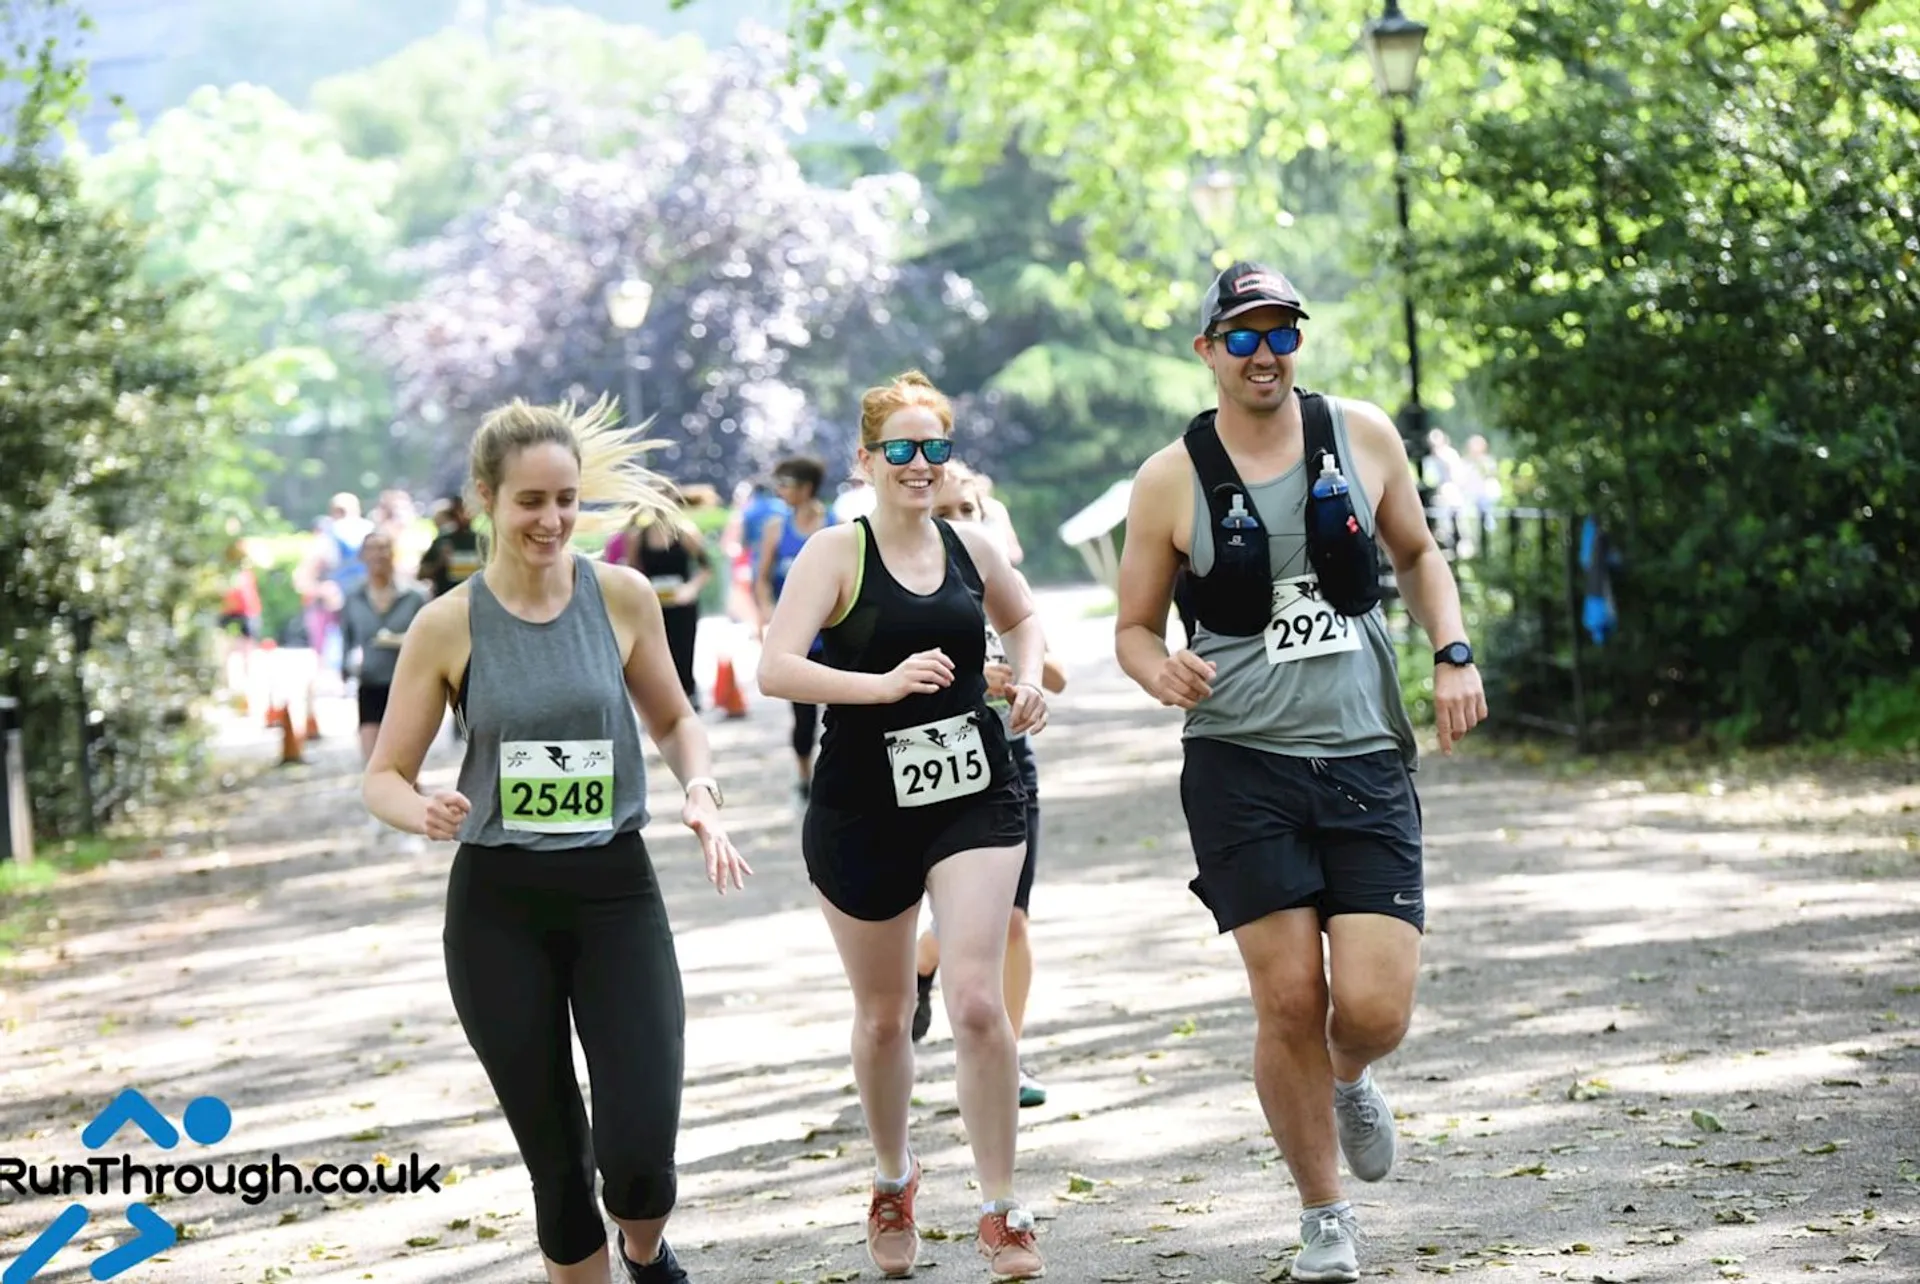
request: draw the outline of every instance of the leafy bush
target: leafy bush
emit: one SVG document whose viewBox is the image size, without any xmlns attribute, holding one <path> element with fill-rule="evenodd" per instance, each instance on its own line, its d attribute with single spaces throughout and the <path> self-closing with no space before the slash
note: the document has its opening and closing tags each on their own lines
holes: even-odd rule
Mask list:
<svg viewBox="0 0 1920 1284">
<path fill-rule="evenodd" d="M 1909 573 L 1920 543 L 1920 463 L 1910 437 L 1920 411 L 1920 292 L 1915 272 L 1913 157 L 1920 156 L 1920 71 L 1910 50 L 1809 10 L 1744 9 L 1710 21 L 1697 5 L 1551 0 L 1527 9 L 1506 38 L 1504 67 L 1546 111 L 1513 111 L 1500 93 L 1458 122 L 1445 190 L 1457 207 L 1427 284 L 1491 356 L 1481 375 L 1515 440 L 1539 460 L 1542 491 L 1557 508 L 1598 516 L 1620 549 L 1618 637 L 1587 657 L 1589 687 L 1613 717 L 1642 728 L 1689 735 L 1711 727 L 1749 741 L 1833 735 L 1858 692 L 1911 673 L 1920 626 L 1920 581 Z"/>
<path fill-rule="evenodd" d="M 127 814 L 192 778 L 198 734 L 193 706 L 211 687 L 206 632 L 221 584 L 227 520 L 242 514 L 224 498 L 248 484 L 232 458 L 215 372 L 170 319 L 174 300 L 135 283 L 139 243 L 128 229 L 80 201 L 71 172 L 22 148 L 0 163 L 0 371 L 0 458 L 5 458 L 9 484 L 0 493 L 0 686 L 21 701 L 29 786 L 39 829 L 53 835 L 88 830 L 101 820 Z M 84 764 L 95 766 L 91 808 Z"/>
</svg>

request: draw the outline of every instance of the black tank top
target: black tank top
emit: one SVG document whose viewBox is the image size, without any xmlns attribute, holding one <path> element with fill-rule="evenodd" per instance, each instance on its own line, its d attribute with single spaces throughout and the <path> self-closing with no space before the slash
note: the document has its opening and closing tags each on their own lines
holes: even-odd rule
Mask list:
<svg viewBox="0 0 1920 1284">
<path fill-rule="evenodd" d="M 650 579 L 670 577 L 677 583 L 683 583 L 693 575 L 693 559 L 682 540 L 675 535 L 665 549 L 652 546 L 650 533 L 640 533 L 635 536 L 638 540 L 638 569 Z"/>
<path fill-rule="evenodd" d="M 1003 721 L 986 704 L 984 587 L 963 541 L 944 520 L 934 519 L 947 555 L 941 587 L 923 597 L 902 587 L 887 570 L 866 517 L 860 517 L 857 537 L 864 549 L 854 602 L 842 619 L 822 631 L 825 664 L 852 672 L 887 673 L 913 653 L 938 648 L 954 663 L 954 679 L 947 688 L 930 694 L 911 694 L 892 704 L 827 705 L 820 753 L 813 775 L 812 796 L 826 806 L 857 811 L 894 811 L 923 797 L 952 800 L 934 805 L 961 805 L 1011 778 L 1014 770 Z M 961 746 L 958 755 L 943 752 L 951 742 Z"/>
</svg>

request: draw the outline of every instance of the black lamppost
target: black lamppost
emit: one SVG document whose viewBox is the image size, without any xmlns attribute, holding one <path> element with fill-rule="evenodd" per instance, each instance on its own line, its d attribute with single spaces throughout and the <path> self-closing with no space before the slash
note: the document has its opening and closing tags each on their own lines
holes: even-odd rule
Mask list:
<svg viewBox="0 0 1920 1284">
<path fill-rule="evenodd" d="M 639 332 L 649 311 L 653 292 L 652 284 L 630 272 L 625 278 L 606 290 L 606 304 L 610 321 L 622 333 L 625 374 L 625 420 L 630 426 L 641 421 L 641 398 Z"/>
<path fill-rule="evenodd" d="M 1428 454 L 1426 412 L 1420 396 L 1420 361 L 1415 307 L 1412 295 L 1412 244 L 1406 176 L 1406 137 L 1403 119 L 1403 106 L 1415 96 L 1428 27 L 1401 14 L 1398 0 L 1386 0 L 1383 16 L 1367 23 L 1362 38 L 1372 65 L 1377 90 L 1393 107 L 1392 137 L 1395 150 L 1395 186 L 1406 273 L 1403 307 L 1409 358 L 1410 401 L 1400 414 L 1400 429 L 1420 481 L 1423 503 L 1427 497 L 1424 463 Z"/>
<path fill-rule="evenodd" d="M 1210 249 L 1210 254 L 1218 249 L 1221 230 L 1228 224 L 1236 202 L 1239 181 L 1236 175 L 1224 169 L 1215 169 L 1195 177 L 1190 187 L 1189 195 L 1193 208 L 1215 243 Z"/>
</svg>

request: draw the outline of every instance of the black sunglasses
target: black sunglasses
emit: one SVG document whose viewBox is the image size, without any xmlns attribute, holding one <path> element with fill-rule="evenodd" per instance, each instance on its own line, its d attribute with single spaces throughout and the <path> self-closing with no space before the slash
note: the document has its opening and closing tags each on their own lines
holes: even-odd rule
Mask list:
<svg viewBox="0 0 1920 1284">
<path fill-rule="evenodd" d="M 1275 355 L 1288 355 L 1300 348 L 1301 332 L 1296 325 L 1278 327 L 1263 331 L 1249 328 L 1232 329 L 1211 336 L 1221 340 L 1228 354 L 1236 358 L 1248 358 L 1256 353 L 1263 338 Z"/>
<path fill-rule="evenodd" d="M 890 439 L 877 444 L 887 463 L 894 466 L 904 466 L 912 461 L 916 452 L 922 454 L 930 465 L 943 465 L 951 458 L 953 445 L 950 438 L 931 438 L 920 441 L 905 439 Z"/>
</svg>

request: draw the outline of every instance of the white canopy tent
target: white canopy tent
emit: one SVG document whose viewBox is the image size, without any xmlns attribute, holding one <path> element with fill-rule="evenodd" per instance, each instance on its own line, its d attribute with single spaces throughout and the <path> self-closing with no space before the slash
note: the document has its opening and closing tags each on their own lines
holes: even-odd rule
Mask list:
<svg viewBox="0 0 1920 1284">
<path fill-rule="evenodd" d="M 1116 482 L 1097 499 L 1061 524 L 1058 530 L 1059 538 L 1080 553 L 1095 578 L 1110 590 L 1117 593 L 1121 541 L 1133 483 L 1130 477 Z"/>
</svg>

